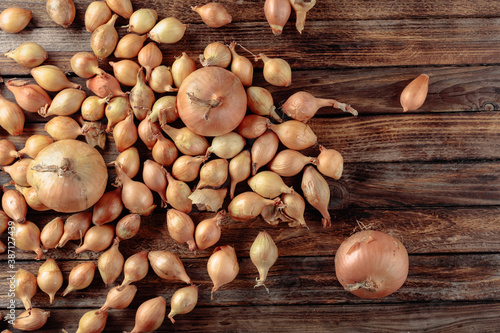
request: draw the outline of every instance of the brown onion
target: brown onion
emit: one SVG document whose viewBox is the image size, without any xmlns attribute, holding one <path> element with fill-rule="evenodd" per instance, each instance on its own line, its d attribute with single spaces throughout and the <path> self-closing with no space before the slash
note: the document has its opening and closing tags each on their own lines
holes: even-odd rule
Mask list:
<svg viewBox="0 0 500 333">
<path fill-rule="evenodd" d="M 113 137 L 116 145 L 116 149 L 120 152 L 124 151 L 133 145 L 137 141 L 138 137 L 137 127 L 134 122 L 134 118 L 133 113 L 129 113 L 129 115 L 123 120 L 116 124 L 113 130 Z"/>
<path fill-rule="evenodd" d="M 67 28 L 73 23 L 75 16 L 76 12 L 75 5 L 73 0 L 47 0 L 46 5 L 46 10 L 50 17 L 56 24 L 60 25 L 65 28 Z"/>
<path fill-rule="evenodd" d="M 251 149 L 252 167 L 252 175 L 255 175 L 260 168 L 270 162 L 276 154 L 279 144 L 279 138 L 273 131 L 268 131 L 262 135 L 254 141 Z"/>
<path fill-rule="evenodd" d="M 120 289 L 118 286 L 113 288 L 108 292 L 105 303 L 97 312 L 107 311 L 109 309 L 124 309 L 128 307 L 133 300 L 137 291 L 137 287 L 133 285 L 129 285 Z"/>
<path fill-rule="evenodd" d="M 222 206 L 227 193 L 227 188 L 213 189 L 206 188 L 195 190 L 188 198 L 197 206 L 198 210 L 202 211 L 207 210 L 205 211 L 217 212 Z"/>
<path fill-rule="evenodd" d="M 198 177 L 200 169 L 202 163 L 206 161 L 206 158 L 203 156 L 195 156 L 195 157 L 188 155 L 182 155 L 176 159 L 172 166 L 172 170 L 171 174 L 178 180 L 185 182 L 189 182 L 193 181 Z"/>
<path fill-rule="evenodd" d="M 222 4 L 215 2 L 211 2 L 201 6 L 195 6 L 190 8 L 199 14 L 203 21 L 206 25 L 212 28 L 218 28 L 224 26 L 232 21 L 232 16 L 228 12 L 226 8 Z"/>
<path fill-rule="evenodd" d="M 292 81 L 292 74 L 290 66 L 285 60 L 278 58 L 268 58 L 265 54 L 260 53 L 256 58 L 256 60 L 262 60 L 264 63 L 263 74 L 266 81 L 270 84 L 276 86 L 283 87 L 287 87 L 291 85 Z"/>
<path fill-rule="evenodd" d="M 160 164 L 166 166 L 171 166 L 177 158 L 178 152 L 176 145 L 170 140 L 166 138 L 161 134 L 157 135 L 157 140 L 152 150 L 152 156 L 155 161 Z"/>
<path fill-rule="evenodd" d="M 149 150 L 152 150 L 158 139 L 158 136 L 161 132 L 161 128 L 159 124 L 155 122 L 156 123 L 151 123 L 147 117 L 139 123 L 138 128 L 138 133 L 139 137 Z"/>
<path fill-rule="evenodd" d="M 90 40 L 90 44 L 93 51 L 96 56 L 100 59 L 105 58 L 112 54 L 118 42 L 118 34 L 116 30 L 114 25 L 119 15 L 113 14 L 109 21 L 102 25 L 96 28 L 93 32 Z"/>
<path fill-rule="evenodd" d="M 35 134 L 36 135 L 32 135 L 26 140 L 24 148 L 19 151 L 20 156 L 21 155 L 27 155 L 32 158 L 36 158 L 36 157 L 41 150 L 49 145 L 55 141 L 51 138 L 47 136 L 43 135 Z"/>
<path fill-rule="evenodd" d="M 257 283 L 253 288 L 260 286 L 264 286 L 267 292 L 270 293 L 264 283 L 266 280 L 268 272 L 271 267 L 275 263 L 278 258 L 278 249 L 275 243 L 269 234 L 265 231 L 260 231 L 258 235 L 252 244 L 250 251 L 250 258 L 252 262 L 256 267 L 259 273 L 259 278 L 256 279 Z"/>
<path fill-rule="evenodd" d="M 15 190 L 9 189 L 4 192 L 2 199 L 2 208 L 6 215 L 10 217 L 13 221 L 18 223 L 22 223 L 26 221 L 27 209 L 27 205 L 25 200 L 22 194 Z"/>
<path fill-rule="evenodd" d="M 145 8 L 141 8 L 132 13 L 130 17 L 127 32 L 134 32 L 137 34 L 144 34 L 149 32 L 153 28 L 156 23 L 158 16 L 156 10 L 152 9 Z"/>
<path fill-rule="evenodd" d="M 1 169 L 10 175 L 15 184 L 22 186 L 31 186 L 27 181 L 26 176 L 29 165 L 33 159 L 29 158 L 22 158 L 11 165 L 2 167 Z"/>
<path fill-rule="evenodd" d="M 173 127 L 166 124 L 162 125 L 162 129 L 174 142 L 179 151 L 184 154 L 189 155 L 201 155 L 205 154 L 209 146 L 208 141 L 202 136 L 197 134 L 192 130 L 186 127 L 183 127 L 179 129 Z"/>
<path fill-rule="evenodd" d="M 184 35 L 186 29 L 188 25 L 184 24 L 176 18 L 172 17 L 167 17 L 158 22 L 148 34 L 148 37 L 152 40 L 158 43 L 165 43 L 172 44 L 178 42 Z"/>
<path fill-rule="evenodd" d="M 225 182 L 228 176 L 228 166 L 229 164 L 226 159 L 216 159 L 208 162 L 203 165 L 200 170 L 200 180 L 197 185 L 195 189 L 200 189 L 207 186 L 216 188 L 222 186 Z"/>
<path fill-rule="evenodd" d="M 74 267 L 71 271 L 69 275 L 68 281 L 68 285 L 62 294 L 63 297 L 69 293 L 73 291 L 80 290 L 86 288 L 91 284 L 94 277 L 96 266 L 93 261 L 81 263 Z"/>
<path fill-rule="evenodd" d="M 179 244 L 187 243 L 190 251 L 196 251 L 196 244 L 194 238 L 194 231 L 195 227 L 193 222 L 189 215 L 175 209 L 169 209 L 166 215 L 168 232 L 170 236 Z"/>
<path fill-rule="evenodd" d="M 71 88 L 80 89 L 81 87 L 79 84 L 70 82 L 67 77 L 65 73 L 59 68 L 55 66 L 51 65 L 43 65 L 34 68 L 31 70 L 31 74 L 37 83 L 44 89 L 48 91 L 54 92 L 58 92 L 66 88 Z"/>
<path fill-rule="evenodd" d="M 37 225 L 30 221 L 26 221 L 22 223 L 14 223 L 15 231 L 13 238 L 15 239 L 15 246 L 19 249 L 27 251 L 33 251 L 38 255 L 34 258 L 37 260 L 41 260 L 43 253 L 40 243 L 40 231 Z"/>
<path fill-rule="evenodd" d="M 255 139 L 265 133 L 267 129 L 267 118 L 254 114 L 250 114 L 245 117 L 240 124 L 237 129 L 238 133 L 245 138 L 250 139 Z"/>
<path fill-rule="evenodd" d="M 100 333 L 104 330 L 106 323 L 108 315 L 107 311 L 102 311 L 90 310 L 83 315 L 80 319 L 78 328 L 76 333 Z"/>
<path fill-rule="evenodd" d="M 150 215 L 156 206 L 154 203 L 153 196 L 150 189 L 143 183 L 134 181 L 127 176 L 120 165 L 116 165 L 115 167 L 117 174 L 117 179 L 123 187 L 122 194 L 122 200 L 124 207 L 128 209 L 132 213 L 136 213 L 141 215 L 146 216 Z"/>
<path fill-rule="evenodd" d="M 289 224 L 290 227 L 303 226 L 307 227 L 304 217 L 304 213 L 306 205 L 304 200 L 296 191 L 291 193 L 285 193 L 281 195 L 281 199 L 285 206 L 282 210 L 282 212 L 284 215 L 292 220 Z"/>
<path fill-rule="evenodd" d="M 265 16 L 271 28 L 274 35 L 277 36 L 281 35 L 284 26 L 288 20 L 291 13 L 291 5 L 289 0 L 265 0 L 264 10 Z"/>
<path fill-rule="evenodd" d="M 176 87 L 180 87 L 183 81 L 192 73 L 197 70 L 196 63 L 183 51 L 181 57 L 176 57 L 176 60 L 173 62 L 171 70 L 174 83 Z"/>
<path fill-rule="evenodd" d="M 26 111 L 31 112 L 37 113 L 41 108 L 47 108 L 51 104 L 52 100 L 44 89 L 39 86 L 35 84 L 29 84 L 28 81 L 18 80 L 7 80 L 6 86 L 14 95 L 16 101 L 19 106 Z"/>
<path fill-rule="evenodd" d="M 75 119 L 67 116 L 56 116 L 47 122 L 44 127 L 45 131 L 56 141 L 65 140 L 75 140 L 79 136 L 84 134 L 83 130 Z"/>
<path fill-rule="evenodd" d="M 14 287 L 15 297 L 21 300 L 25 308 L 30 315 L 32 309 L 32 305 L 31 300 L 37 291 L 37 281 L 35 276 L 30 272 L 26 270 L 22 269 L 18 269 L 14 277 Z"/>
<path fill-rule="evenodd" d="M 226 210 L 221 210 L 213 217 L 202 221 L 196 226 L 195 233 L 195 238 L 196 244 L 198 249 L 203 250 L 216 244 L 219 240 L 221 236 L 221 222 L 226 214 Z"/>
<path fill-rule="evenodd" d="M 17 33 L 23 30 L 29 23 L 32 17 L 32 12 L 26 9 L 15 7 L 11 7 L 4 10 L 0 13 L 0 29 L 6 32 L 11 33 Z"/>
<path fill-rule="evenodd" d="M 133 9 L 132 5 L 131 0 L 106 0 L 106 2 L 110 9 L 114 12 L 126 19 L 129 19 L 133 13 Z"/>
<path fill-rule="evenodd" d="M 235 50 L 237 43 L 233 41 L 230 45 L 229 49 L 230 49 L 232 56 L 231 66 L 231 70 L 241 81 L 244 86 L 251 86 L 253 78 L 253 66 L 250 60 L 247 58 L 238 54 Z"/>
<path fill-rule="evenodd" d="M 231 52 L 227 46 L 219 42 L 214 42 L 208 45 L 207 45 L 204 51 L 203 55 L 200 55 L 200 62 L 204 67 L 209 66 L 216 66 L 224 68 L 228 67 L 231 62 Z"/>
<path fill-rule="evenodd" d="M 118 288 L 118 291 L 126 287 L 131 283 L 139 281 L 145 278 L 149 270 L 148 251 L 142 251 L 129 257 L 125 262 L 123 271 L 124 279 L 122 283 Z"/>
<path fill-rule="evenodd" d="M 115 162 L 115 163 L 121 166 L 121 167 L 125 173 L 129 178 L 133 178 L 137 175 L 140 168 L 140 160 L 139 153 L 136 147 L 133 146 L 120 153 Z"/>
<path fill-rule="evenodd" d="M 162 324 L 164 320 L 166 312 L 166 300 L 161 296 L 157 297 L 149 300 L 142 303 L 137 310 L 135 318 L 135 326 L 131 332 L 123 332 L 126 333 L 137 333 L 150 332 L 154 331 L 159 328 Z"/>
<path fill-rule="evenodd" d="M 37 279 L 37 283 L 39 288 L 45 293 L 49 295 L 50 300 L 50 304 L 54 304 L 54 298 L 56 293 L 61 287 L 63 283 L 63 275 L 59 267 L 54 259 L 47 259 L 40 267 L 38 272 Z"/>
<path fill-rule="evenodd" d="M 159 48 L 154 42 L 150 42 L 145 46 L 141 49 L 138 55 L 138 61 L 140 65 L 146 69 L 146 73 L 145 80 L 149 81 L 150 76 L 153 69 L 161 64 L 163 59 L 163 54 Z"/>
<path fill-rule="evenodd" d="M 166 174 L 166 170 L 159 164 L 151 160 L 145 160 L 143 167 L 143 180 L 146 185 L 153 191 L 157 192 L 160 196 L 162 202 L 161 206 L 166 208 L 166 200 L 167 202 L 166 193 L 167 181 Z"/>
<path fill-rule="evenodd" d="M 107 224 L 109 225 L 94 226 L 89 229 L 85 235 L 83 244 L 76 249 L 75 248 L 75 253 L 78 254 L 87 251 L 101 252 L 108 248 L 111 244 L 113 240 L 115 231 L 115 226 Z"/>
<path fill-rule="evenodd" d="M 274 198 L 278 197 L 282 193 L 292 193 L 293 189 L 285 185 L 285 184 L 279 175 L 271 171 L 266 170 L 258 173 L 248 180 L 249 185 L 253 191 L 266 198 Z"/>
<path fill-rule="evenodd" d="M 247 149 L 231 159 L 229 165 L 229 175 L 231 180 L 230 191 L 230 198 L 233 199 L 236 187 L 238 183 L 245 180 L 250 176 L 251 172 L 251 160 L 250 153 Z"/>
<path fill-rule="evenodd" d="M 191 212 L 192 208 L 192 202 L 189 198 L 191 191 L 188 185 L 184 182 L 174 179 L 167 171 L 167 177 L 168 185 L 166 191 L 167 202 L 174 208 L 183 212 L 187 214 Z"/>
<path fill-rule="evenodd" d="M 403 108 L 403 112 L 416 110 L 422 106 L 427 96 L 428 90 L 428 86 L 429 76 L 425 74 L 421 74 L 407 85 L 403 90 L 400 97 L 400 101 Z"/>
<path fill-rule="evenodd" d="M 52 249 L 56 248 L 64 232 L 64 222 L 61 217 L 56 217 L 47 224 L 43 228 L 40 235 L 40 239 L 44 249 Z"/>
<path fill-rule="evenodd" d="M 218 247 L 213 252 L 208 261 L 207 266 L 208 273 L 214 285 L 211 292 L 211 297 L 213 300 L 213 293 L 218 290 L 221 286 L 229 283 L 233 281 L 236 277 L 239 272 L 239 267 L 236 254 L 234 248 L 229 245 Z"/>
<path fill-rule="evenodd" d="M 42 150 L 31 163 L 27 175 L 28 182 L 37 191 L 40 201 L 48 207 L 60 212 L 73 212 L 85 210 L 95 204 L 103 194 L 106 188 L 108 175 L 106 165 L 100 153 L 95 149 L 83 142 L 74 140 L 62 140 L 53 143 Z"/>
<path fill-rule="evenodd" d="M 98 268 L 101 276 L 106 286 L 114 283 L 114 282 L 122 272 L 124 263 L 124 259 L 123 255 L 119 252 L 119 238 L 115 238 L 112 246 L 106 251 L 99 256 L 98 261 Z"/>
<path fill-rule="evenodd" d="M 316 159 L 316 165 L 318 169 L 323 175 L 330 177 L 337 180 L 341 177 L 343 170 L 343 158 L 341 154 L 337 151 L 333 149 L 328 149 L 321 145 L 319 145 L 320 153 Z"/>
<path fill-rule="evenodd" d="M 151 265 L 154 271 L 160 278 L 172 281 L 177 281 L 179 280 L 191 285 L 191 280 L 188 275 L 187 275 L 182 262 L 177 255 L 168 251 L 165 250 L 161 251 L 152 251 L 148 254 L 148 258 Z"/>
<path fill-rule="evenodd" d="M 330 189 L 327 182 L 321 174 L 312 166 L 307 166 L 304 170 L 302 180 L 301 188 L 306 199 L 309 203 L 321 213 L 323 217 L 322 220 L 323 227 L 326 228 L 331 226 L 331 218 L 328 209 L 329 204 L 330 200 Z"/>
<path fill-rule="evenodd" d="M 299 152 L 295 150 L 290 149 L 286 149 L 277 153 L 267 166 L 272 171 L 283 177 L 293 177 L 301 172 L 305 165 L 310 164 L 316 164 L 317 162 L 316 158 L 306 156 Z"/>
<path fill-rule="evenodd" d="M 88 96 L 83 102 L 81 108 L 81 114 L 83 119 L 89 121 L 97 121 L 102 119 L 105 115 L 105 111 L 106 105 L 109 101 L 108 97 L 102 98 L 95 96 Z"/>
<path fill-rule="evenodd" d="M 344 103 L 339 102 L 333 99 L 329 99 L 317 98 L 311 94 L 304 91 L 299 91 L 290 96 L 283 105 L 282 109 L 287 115 L 296 120 L 306 122 L 313 117 L 320 108 L 329 106 L 340 109 L 344 112 L 348 112 L 355 116 L 359 113 L 349 105 Z"/>
<path fill-rule="evenodd" d="M 241 152 L 244 147 L 246 143 L 245 139 L 242 136 L 235 132 L 230 132 L 225 134 L 214 137 L 212 141 L 211 145 L 207 150 L 207 158 L 211 153 L 215 153 L 219 157 L 228 159 L 232 158 Z"/>
<path fill-rule="evenodd" d="M 362 298 L 373 299 L 381 298 L 393 293 L 399 289 L 404 283 L 407 277 L 409 266 L 408 254 L 404 245 L 397 239 L 386 233 L 372 230 L 363 230 L 352 235 L 340 245 L 335 255 L 335 271 L 338 280 L 346 290 L 357 296 Z"/>
<path fill-rule="evenodd" d="M 127 59 L 136 57 L 139 53 L 143 46 L 144 41 L 148 38 L 147 33 L 141 36 L 136 34 L 131 33 L 124 36 L 119 40 L 115 50 L 114 55 L 117 58 L 127 58 Z"/>
<path fill-rule="evenodd" d="M 34 42 L 25 42 L 19 46 L 13 51 L 7 52 L 3 56 L 11 58 L 19 64 L 25 67 L 33 68 L 42 64 L 48 57 L 47 53 L 42 46 Z"/>
<path fill-rule="evenodd" d="M 281 118 L 276 112 L 276 108 L 274 104 L 273 98 L 271 94 L 267 89 L 261 87 L 253 86 L 246 89 L 247 96 L 248 106 L 253 113 L 263 116 L 270 117 L 274 119 L 279 122 L 283 122 Z"/>
<path fill-rule="evenodd" d="M 129 239 L 135 236 L 138 232 L 140 228 L 141 220 L 141 216 L 138 214 L 128 214 L 119 220 L 116 226 L 116 235 L 120 240 L 124 240 Z"/>
<path fill-rule="evenodd" d="M 17 157 L 21 155 L 21 153 L 18 153 L 16 148 L 14 144 L 8 140 L 4 139 L 0 139 L 0 165 L 8 165 L 12 164 Z"/>
<path fill-rule="evenodd" d="M 109 101 L 108 105 L 105 109 L 105 114 L 108 121 L 106 130 L 108 133 L 112 131 L 113 126 L 119 122 L 125 119 L 131 110 L 129 102 L 128 97 L 123 97 L 122 96 L 113 98 Z"/>
<path fill-rule="evenodd" d="M 149 79 L 149 84 L 152 90 L 157 93 L 172 92 L 179 90 L 172 87 L 173 83 L 174 83 L 172 74 L 169 68 L 165 65 L 161 65 L 156 67 L 152 70 L 151 75 Z"/>
<path fill-rule="evenodd" d="M 57 247 L 61 248 L 64 247 L 67 242 L 71 240 L 82 240 L 85 235 L 91 224 L 92 214 L 91 212 L 82 212 L 73 214 L 65 220 L 64 228 L 64 232 L 59 241 Z"/>
<path fill-rule="evenodd" d="M 222 135 L 230 132 L 236 128 L 245 116 L 246 110 L 246 94 L 240 80 L 231 72 L 219 67 L 206 67 L 197 70 L 187 77 L 180 88 L 177 97 L 177 106 L 180 118 L 185 124 L 185 125 L 196 133 L 203 136 L 213 136 Z"/>
<path fill-rule="evenodd" d="M 307 12 L 313 8 L 316 3 L 316 0 L 312 0 L 306 3 L 304 0 L 290 0 L 290 2 L 295 11 L 296 15 L 296 28 L 301 34 L 304 28 L 306 17 Z"/>
<path fill-rule="evenodd" d="M 134 87 L 137 83 L 137 77 L 140 70 L 140 66 L 135 62 L 131 60 L 126 59 L 116 62 L 109 62 L 109 64 L 113 69 L 113 73 L 115 77 L 122 85 Z"/>
<path fill-rule="evenodd" d="M 147 114 L 151 109 L 155 101 L 155 97 L 154 93 L 150 87 L 146 85 L 143 71 L 139 70 L 137 74 L 137 80 L 135 85 L 130 92 L 129 98 L 130 104 L 134 113 L 136 118 L 140 121 L 146 118 Z"/>
<path fill-rule="evenodd" d="M 317 143 L 317 137 L 310 127 L 306 124 L 295 120 L 290 120 L 279 124 L 273 124 L 270 122 L 268 123 L 268 127 L 277 134 L 280 140 L 287 148 L 296 150 L 300 150 L 308 148 L 312 146 Z"/>
<path fill-rule="evenodd" d="M 243 192 L 235 197 L 230 203 L 228 207 L 228 211 L 232 219 L 239 221 L 247 221 L 254 218 L 258 216 L 266 206 L 278 206 L 282 204 L 279 198 L 273 200 L 267 199 L 254 192 Z"/>
<path fill-rule="evenodd" d="M 46 324 L 47 320 L 51 312 L 43 310 L 39 308 L 32 308 L 31 310 L 21 313 L 13 323 L 12 326 L 14 328 L 23 331 L 35 331 L 41 328 Z"/>
<path fill-rule="evenodd" d="M 71 88 L 66 88 L 59 92 L 54 98 L 49 108 L 47 109 L 43 108 L 38 112 L 41 116 L 45 117 L 55 115 L 66 116 L 71 115 L 79 111 L 82 104 L 86 97 L 86 94 L 83 90 Z"/>
<path fill-rule="evenodd" d="M 112 13 L 105 1 L 92 1 L 87 7 L 84 18 L 85 26 L 87 31 L 91 33 L 100 26 L 108 22 L 112 15 Z"/>
<path fill-rule="evenodd" d="M 109 96 L 111 93 L 111 97 L 124 96 L 128 95 L 121 90 L 120 84 L 117 79 L 113 76 L 107 73 L 103 73 L 103 74 L 95 76 L 86 82 L 87 88 L 89 88 L 93 93 L 102 98 Z"/>
<path fill-rule="evenodd" d="M 172 323 L 176 323 L 173 317 L 177 314 L 185 314 L 191 312 L 197 304 L 198 296 L 198 286 L 191 285 L 177 290 L 172 296 L 171 303 L 171 310 L 168 316 Z"/>
</svg>

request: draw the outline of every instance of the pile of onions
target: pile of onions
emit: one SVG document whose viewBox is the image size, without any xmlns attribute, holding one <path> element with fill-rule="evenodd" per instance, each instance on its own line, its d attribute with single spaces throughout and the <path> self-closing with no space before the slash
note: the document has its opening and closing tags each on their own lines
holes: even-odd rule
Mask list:
<svg viewBox="0 0 500 333">
<path fill-rule="evenodd" d="M 406 280 L 409 268 L 408 254 L 403 244 L 397 239 L 388 234 L 379 231 L 369 230 L 364 230 L 354 234 L 342 243 L 336 253 L 335 258 L 335 267 L 336 275 L 338 280 L 346 290 L 359 297 L 371 299 L 381 298 L 391 294 L 398 290 Z"/>
</svg>

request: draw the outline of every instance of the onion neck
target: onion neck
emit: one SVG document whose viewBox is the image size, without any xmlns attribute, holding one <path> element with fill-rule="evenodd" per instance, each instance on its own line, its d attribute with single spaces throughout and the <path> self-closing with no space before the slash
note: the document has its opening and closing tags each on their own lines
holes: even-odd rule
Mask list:
<svg viewBox="0 0 500 333">
<path fill-rule="evenodd" d="M 187 94 L 192 103 L 196 104 L 200 106 L 204 106 L 208 108 L 207 109 L 204 114 L 203 118 L 208 122 L 210 121 L 209 118 L 210 111 L 214 108 L 218 107 L 222 104 L 222 100 L 221 97 L 217 97 L 216 99 L 206 100 L 196 97 L 193 92 L 188 92 Z"/>
<path fill-rule="evenodd" d="M 57 173 L 59 177 L 61 177 L 76 173 L 75 171 L 71 169 L 71 161 L 67 158 L 63 158 L 61 166 L 53 165 L 46 166 L 42 164 L 38 164 L 32 167 L 33 170 L 40 172 L 53 172 Z"/>
<path fill-rule="evenodd" d="M 344 288 L 348 291 L 353 291 L 357 290 L 362 289 L 366 290 L 370 292 L 376 292 L 379 288 L 379 287 L 369 276 L 367 279 L 361 282 L 357 282 L 353 284 L 346 284 Z"/>
</svg>

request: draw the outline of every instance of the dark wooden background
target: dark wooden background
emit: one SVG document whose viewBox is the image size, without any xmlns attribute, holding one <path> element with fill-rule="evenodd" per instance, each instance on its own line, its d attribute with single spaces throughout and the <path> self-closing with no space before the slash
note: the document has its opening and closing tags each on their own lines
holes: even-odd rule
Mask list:
<svg viewBox="0 0 500 333">
<path fill-rule="evenodd" d="M 225 219 L 220 244 L 234 244 L 239 259 L 240 272 L 235 281 L 216 292 L 214 300 L 210 299 L 211 282 L 205 268 L 211 249 L 190 253 L 185 245 L 177 245 L 170 239 L 165 223 L 165 209 L 157 209 L 153 215 L 144 219 L 138 237 L 121 243 L 120 249 L 126 258 L 141 250 L 167 249 L 178 254 L 200 292 L 198 304 L 190 314 L 176 316 L 176 324 L 165 321 L 159 331 L 222 332 L 290 332 L 497 332 L 500 325 L 500 119 L 499 113 L 500 75 L 500 1 L 320 0 L 310 13 L 302 36 L 295 30 L 293 13 L 281 36 L 274 37 L 264 17 L 262 0 L 221 1 L 233 16 L 233 23 L 219 29 L 209 29 L 189 6 L 206 3 L 192 0 L 133 1 L 134 8 L 155 8 L 161 18 L 173 16 L 190 25 L 184 38 L 176 45 L 161 45 L 167 66 L 183 51 L 195 59 L 210 42 L 236 40 L 253 52 L 286 59 L 293 68 L 293 83 L 288 89 L 269 86 L 262 78 L 262 62 L 256 63 L 255 84 L 270 89 L 278 106 L 295 91 L 305 90 L 319 97 L 332 98 L 349 103 L 359 111 L 358 117 L 335 113 L 324 107 L 310 123 L 321 144 L 339 150 L 345 158 L 345 172 L 339 181 L 330 180 L 332 228 L 322 229 L 318 212 L 308 206 L 306 217 L 310 229 L 293 229 L 284 224 L 274 228 L 259 219 L 244 223 Z M 335 277 L 334 254 L 340 243 L 356 230 L 358 222 L 396 235 L 403 241 L 410 255 L 410 268 L 407 281 L 398 292 L 379 300 L 362 300 L 343 290 Z M 55 25 L 46 14 L 44 1 L 20 1 L 0 1 L 0 10 L 14 5 L 32 10 L 33 18 L 28 28 L 18 34 L 0 33 L 0 51 L 5 52 L 27 41 L 36 41 L 49 52 L 47 63 L 71 72 L 69 60 L 77 51 L 91 51 L 88 34 L 83 27 L 83 16 L 89 0 L 76 0 L 77 18 L 68 30 Z M 49 305 L 48 296 L 39 290 L 32 305 L 52 311 L 48 323 L 40 332 L 75 332 L 82 314 L 103 304 L 108 290 L 97 272 L 89 288 L 62 297 L 58 293 L 54 305 Z M 133 329 L 136 308 L 145 300 L 161 295 L 168 299 L 182 284 L 164 282 L 151 271 L 137 286 L 139 291 L 128 310 L 110 310 L 105 332 L 119 332 Z M 270 293 L 253 287 L 257 272 L 249 258 L 249 248 L 259 230 L 265 229 L 274 238 L 281 255 L 270 272 L 267 283 Z M 415 77 L 422 73 L 430 75 L 429 97 L 419 110 L 403 114 L 399 102 L 400 91 Z M 62 249 L 49 251 L 43 258 L 55 258 L 63 271 L 66 287 L 69 271 L 79 262 L 98 259 L 98 253 L 74 254 L 77 244 L 73 242 Z M 23 137 L 9 137 L 20 150 L 29 135 L 43 132 L 44 118 L 29 114 Z M 7 58 L 0 58 L 0 72 L 3 78 L 29 77 L 29 71 Z M 9 300 L 7 293 L 6 254 L 0 256 L 0 312 L 4 313 Z M 36 274 L 43 261 L 32 260 L 34 254 L 18 250 L 17 266 Z M 28 211 L 28 219 L 42 227 L 54 217 L 68 215 Z M 117 154 L 110 135 L 108 147 L 102 152 L 107 162 L 114 160 Z M 137 143 L 143 158 L 151 156 L 142 143 Z M 1 84 L 1 93 L 12 101 L 13 95 Z M 85 81 L 70 73 L 70 80 L 84 85 Z M 192 213 L 195 222 L 202 220 L 207 214 Z M 0 172 L 1 184 L 10 180 L 6 173 Z M 116 26 L 126 25 L 127 21 L 121 18 Z M 318 154 L 317 148 L 310 148 L 307 153 Z M 6 132 L 0 129 L 0 137 L 7 137 Z M 298 188 L 298 179 L 289 179 Z M 17 301 L 18 315 L 23 305 Z M 105 60 L 101 67 L 110 71 Z M 120 37 L 126 30 L 119 28 Z"/>
</svg>

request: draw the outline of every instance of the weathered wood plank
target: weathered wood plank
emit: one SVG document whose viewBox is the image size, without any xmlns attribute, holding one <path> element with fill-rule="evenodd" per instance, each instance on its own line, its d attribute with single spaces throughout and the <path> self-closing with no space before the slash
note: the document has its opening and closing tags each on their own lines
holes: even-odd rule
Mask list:
<svg viewBox="0 0 500 333">
<path fill-rule="evenodd" d="M 358 224 L 393 234 L 403 242 L 408 252 L 414 254 L 449 253 L 500 252 L 500 218 L 496 207 L 491 208 L 470 208 L 391 210 L 376 210 L 362 209 L 334 212 L 333 224 L 332 228 L 324 229 L 318 216 L 306 212 L 306 220 L 310 229 L 300 229 L 290 228 L 285 224 L 281 224 L 277 227 L 271 226 L 259 218 L 245 223 L 232 221 L 229 217 L 222 221 L 222 235 L 218 244 L 233 244 L 237 240 L 237 256 L 246 257 L 259 230 L 266 230 L 275 241 L 279 249 L 281 257 L 310 256 L 330 256 L 346 238 L 359 228 Z M 150 251 L 158 249 L 165 249 L 176 253 L 182 258 L 207 258 L 212 252 L 214 247 L 194 253 L 189 251 L 185 244 L 180 245 L 171 239 L 167 229 L 165 210 L 157 210 L 153 216 L 143 218 L 141 230 L 135 238 L 122 242 L 120 250 L 126 257 L 143 250 Z M 79 241 L 71 241 L 64 248 L 48 250 L 43 258 L 66 259 L 97 259 L 100 253 L 93 252 L 75 253 Z M 41 229 L 56 216 L 60 216 L 64 219 L 69 215 L 53 213 L 39 214 L 30 211 L 27 218 L 36 223 Z M 35 253 L 15 249 L 17 260 L 33 259 Z M 214 215 L 211 213 L 194 213 L 190 214 L 195 224 Z M 7 260 L 7 253 L 0 254 L 0 260 Z M 7 245 L 7 237 L 5 233 L 0 238 Z"/>
<path fill-rule="evenodd" d="M 458 332 L 497 332 L 499 303 L 455 303 L 439 303 L 385 304 L 380 306 L 366 305 L 349 305 L 272 306 L 230 307 L 214 307 L 210 308 L 196 307 L 191 313 L 175 316 L 175 325 L 166 319 L 161 327 L 155 332 L 253 332 L 257 331 L 276 332 L 298 331 L 303 332 L 374 332 L 392 332 L 396 331 L 453 333 Z M 45 333 L 59 333 L 63 327 L 70 332 L 77 331 L 79 318 L 90 309 L 50 309 L 51 315 L 46 325 L 36 332 Z M 116 332 L 129 331 L 134 327 L 135 309 L 128 308 L 121 310 L 110 310 L 105 330 L 107 332 Z M 391 319 L 387 320 L 387 313 L 391 313 Z M 21 332 L 11 329 L 15 333 Z"/>
<path fill-rule="evenodd" d="M 271 57 L 279 57 L 288 61 L 293 69 L 356 67 L 369 67 L 443 65 L 497 64 L 496 56 L 500 44 L 495 29 L 500 19 L 494 18 L 484 19 L 469 18 L 465 19 L 441 19 L 388 21 L 382 20 L 342 21 L 313 21 L 308 24 L 307 37 L 299 38 L 298 32 L 287 34 L 273 39 L 273 43 L 263 44 L 258 36 L 265 38 L 274 38 L 266 22 L 241 23 L 237 27 L 229 26 L 223 30 L 212 30 L 201 24 L 191 24 L 183 39 L 174 45 L 160 45 L 165 54 L 167 63 L 171 64 L 181 52 L 186 52 L 190 55 L 198 55 L 210 42 L 219 41 L 226 43 L 236 40 L 255 54 L 264 53 Z M 25 31 L 18 34 L 0 34 L 0 42 L 6 50 L 17 47 L 20 43 L 28 41 L 37 41 L 53 56 L 59 61 L 67 64 L 63 68 L 68 71 L 70 56 L 79 51 L 90 51 L 90 34 L 82 29 L 63 30 L 55 28 L 39 28 Z M 19 66 L 12 66 L 12 60 L 2 59 L 0 63 L 4 74 L 17 74 L 28 73 L 25 68 L 21 73 Z M 120 35 L 125 34 L 125 28 L 119 28 Z M 262 62 L 258 62 L 257 66 L 262 68 Z M 453 37 L 460 34 L 460 40 Z"/>
<path fill-rule="evenodd" d="M 270 270 L 266 283 L 269 290 L 269 294 L 262 288 L 253 288 L 258 273 L 249 258 L 239 258 L 239 273 L 235 280 L 216 291 L 212 301 L 211 296 L 212 283 L 206 269 L 207 259 L 183 259 L 184 266 L 193 283 L 199 287 L 198 306 L 239 305 L 263 304 L 268 305 L 361 303 L 373 304 L 374 300 L 366 300 L 358 298 L 343 289 L 336 279 L 334 268 L 334 256 L 324 257 L 299 257 L 279 258 Z M 379 303 L 424 302 L 431 301 L 498 301 L 500 297 L 500 254 L 471 254 L 467 255 L 419 255 L 410 257 L 410 268 L 408 278 L 404 285 L 395 293 L 375 302 Z M 70 293 L 64 297 L 57 295 L 53 306 L 49 304 L 47 295 L 39 290 L 32 301 L 34 307 L 48 308 L 53 307 L 74 308 L 87 307 L 100 307 L 105 301 L 107 292 L 111 287 L 106 288 L 97 270 L 93 282 L 88 288 Z M 139 291 L 131 306 L 136 307 L 147 299 L 160 295 L 170 298 L 174 291 L 184 285 L 182 283 L 170 282 L 160 279 L 151 269 L 145 279 L 136 283 Z M 63 289 L 67 286 L 67 281 L 70 270 L 80 262 L 74 261 L 57 261 L 64 275 Z M 15 266 L 29 271 L 36 275 L 42 262 L 26 261 L 18 261 Z M 8 290 L 8 279 L 11 275 L 7 269 L 0 272 L 0 285 L 3 290 Z M 8 293 L 1 293 L 0 298 L 0 306 L 5 307 L 9 301 Z M 22 309 L 22 303 L 16 299 L 16 305 Z M 119 276 L 116 283 L 121 283 L 123 277 Z"/>
</svg>

